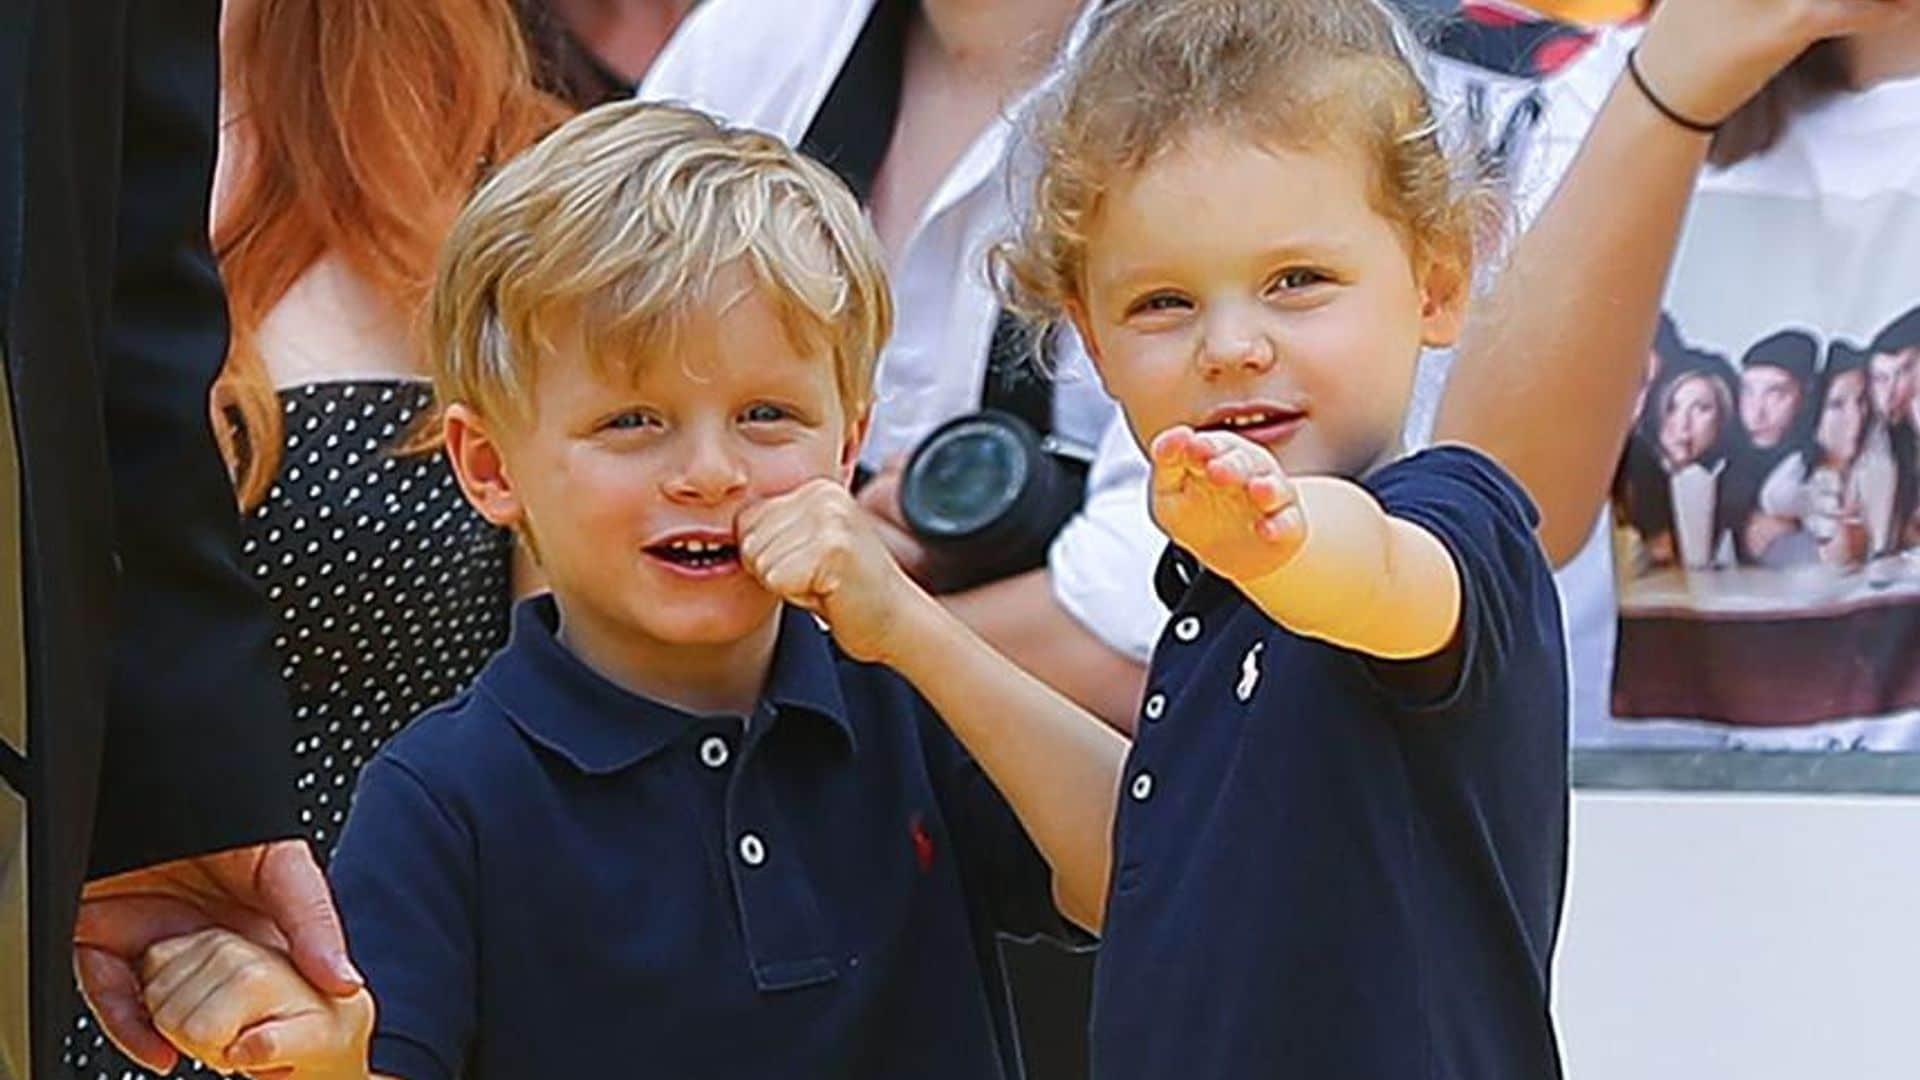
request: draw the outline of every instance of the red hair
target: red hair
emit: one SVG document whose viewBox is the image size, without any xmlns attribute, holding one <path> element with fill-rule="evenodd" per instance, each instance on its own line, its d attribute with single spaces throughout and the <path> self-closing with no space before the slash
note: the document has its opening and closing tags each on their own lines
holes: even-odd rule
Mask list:
<svg viewBox="0 0 1920 1080">
<path fill-rule="evenodd" d="M 215 420 L 243 507 L 262 502 L 279 468 L 282 433 L 278 398 L 257 346 L 257 332 L 265 316 L 324 254 L 338 257 L 413 326 L 422 311 L 441 244 L 459 209 L 489 169 L 515 154 L 565 118 L 565 107 L 537 89 L 511 0 L 254 0 L 226 31 L 223 44 L 230 115 L 247 130 L 243 157 L 214 227 L 214 242 L 228 290 L 233 336 L 226 365 L 214 388 Z"/>
</svg>

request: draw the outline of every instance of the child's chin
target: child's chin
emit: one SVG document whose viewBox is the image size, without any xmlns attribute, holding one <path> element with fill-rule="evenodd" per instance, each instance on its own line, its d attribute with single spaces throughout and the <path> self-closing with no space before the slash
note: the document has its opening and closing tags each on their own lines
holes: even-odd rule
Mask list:
<svg viewBox="0 0 1920 1080">
<path fill-rule="evenodd" d="M 686 646 L 713 646 L 730 644 L 745 639 L 762 628 L 779 610 L 778 601 L 770 595 L 756 590 L 757 595 L 673 612 L 656 612 L 650 620 L 657 626 L 653 635 L 660 640 Z"/>
</svg>

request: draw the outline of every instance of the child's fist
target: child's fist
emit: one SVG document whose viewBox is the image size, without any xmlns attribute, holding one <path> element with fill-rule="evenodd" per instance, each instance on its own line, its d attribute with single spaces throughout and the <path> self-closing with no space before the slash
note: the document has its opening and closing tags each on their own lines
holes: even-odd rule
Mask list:
<svg viewBox="0 0 1920 1080">
<path fill-rule="evenodd" d="M 1306 538 L 1306 522 L 1296 502 L 1294 487 L 1268 449 L 1229 432 L 1197 432 L 1183 424 L 1162 432 L 1152 443 L 1152 511 L 1162 530 L 1216 573 L 1236 582 L 1252 581 L 1280 569 L 1294 557 Z"/>
<path fill-rule="evenodd" d="M 772 593 L 825 619 L 843 651 L 857 659 L 884 662 L 895 619 L 915 590 L 847 489 L 830 481 L 815 480 L 791 492 L 745 509 L 736 524 L 744 569 Z"/>
<path fill-rule="evenodd" d="M 336 999 L 311 987 L 283 954 L 225 930 L 216 928 L 162 941 L 149 949 L 143 960 L 144 1000 L 156 1028 L 174 1045 L 217 1070 L 293 1080 L 365 1080 L 368 1074 L 368 1048 L 374 1017 L 372 998 L 364 989 L 352 998 Z"/>
</svg>

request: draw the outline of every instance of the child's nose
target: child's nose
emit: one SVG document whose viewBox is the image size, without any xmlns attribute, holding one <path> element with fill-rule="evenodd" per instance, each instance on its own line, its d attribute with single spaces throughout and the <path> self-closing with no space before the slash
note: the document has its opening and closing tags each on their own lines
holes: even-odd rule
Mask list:
<svg viewBox="0 0 1920 1080">
<path fill-rule="evenodd" d="M 1274 366 L 1276 358 L 1273 342 L 1256 323 L 1227 316 L 1212 319 L 1206 327 L 1200 350 L 1199 361 L 1202 374 L 1209 379 L 1227 377 L 1237 374 L 1263 374 Z"/>
<path fill-rule="evenodd" d="M 668 495 L 676 500 L 705 504 L 718 503 L 737 494 L 746 488 L 748 476 L 744 461 L 728 444 L 724 437 L 695 435 L 688 436 L 686 451 L 668 480 L 666 487 Z"/>
</svg>

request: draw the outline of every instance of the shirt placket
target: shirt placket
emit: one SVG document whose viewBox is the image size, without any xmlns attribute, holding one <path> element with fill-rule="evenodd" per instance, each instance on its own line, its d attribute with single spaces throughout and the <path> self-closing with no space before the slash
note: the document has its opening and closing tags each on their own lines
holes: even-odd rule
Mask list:
<svg viewBox="0 0 1920 1080">
<path fill-rule="evenodd" d="M 755 713 L 726 787 L 724 813 L 729 872 L 742 934 L 756 987 L 764 992 L 793 989 L 836 979 L 838 974 L 817 895 L 792 832 L 787 827 L 767 774 L 773 763 L 755 755 L 775 719 L 771 707 L 764 704 Z M 727 763 L 716 766 L 702 762 L 705 768 L 725 768 Z"/>
<path fill-rule="evenodd" d="M 1171 687 L 1185 686 L 1181 699 L 1192 699 L 1196 692 L 1188 676 L 1204 649 L 1206 634 L 1206 615 L 1186 604 L 1206 598 L 1196 588 L 1169 621 L 1155 654 L 1154 675 L 1142 704 L 1133 752 L 1128 756 L 1123 782 L 1120 863 L 1115 873 L 1114 892 L 1124 896 L 1139 887 L 1150 864 L 1149 852 L 1153 849 L 1155 802 L 1164 794 L 1159 769 L 1162 744 L 1171 736 L 1172 716 L 1178 703 Z"/>
</svg>

